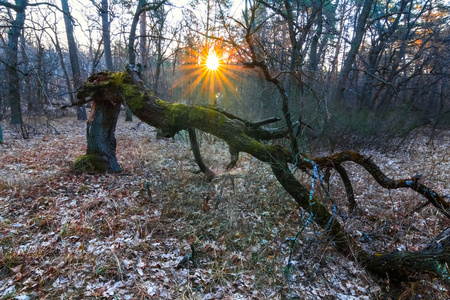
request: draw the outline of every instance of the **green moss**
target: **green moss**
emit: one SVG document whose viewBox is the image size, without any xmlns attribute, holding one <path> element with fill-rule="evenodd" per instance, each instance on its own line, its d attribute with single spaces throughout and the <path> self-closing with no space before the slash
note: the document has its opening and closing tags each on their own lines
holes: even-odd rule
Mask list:
<svg viewBox="0 0 450 300">
<path fill-rule="evenodd" d="M 156 104 L 165 108 L 168 108 L 170 105 L 166 102 L 162 100 L 158 99 L 156 100 Z"/>
<path fill-rule="evenodd" d="M 125 97 L 125 101 L 127 105 L 131 110 L 133 112 L 142 108 L 144 101 L 145 97 L 145 93 L 140 92 L 136 85 L 131 84 L 127 82 L 128 73 L 124 71 L 125 72 L 117 72 L 111 73 L 109 77 L 110 79 L 108 84 L 112 84 L 120 90 L 122 91 Z"/>
<path fill-rule="evenodd" d="M 194 122 L 197 121 L 202 121 L 207 117 L 214 117 L 214 115 L 217 114 L 213 111 L 211 111 L 209 112 L 206 108 L 198 106 L 194 106 L 189 108 L 189 119 Z M 209 114 L 209 116 L 206 115 Z"/>
<path fill-rule="evenodd" d="M 272 153 L 277 153 L 277 156 L 281 158 L 283 158 L 287 160 L 291 160 L 292 158 L 292 153 L 285 147 L 278 145 L 270 145 L 265 148 Z"/>
<path fill-rule="evenodd" d="M 227 117 L 220 113 L 212 109 L 207 108 L 199 106 L 192 106 L 194 107 L 190 107 L 189 116 L 190 120 L 194 122 L 197 121 L 202 121 L 206 118 L 214 119 L 215 126 L 220 127 L 226 122 L 227 118 Z"/>
<path fill-rule="evenodd" d="M 179 104 L 178 103 L 172 104 L 164 103 L 162 100 L 158 101 L 158 104 L 162 105 L 166 111 L 166 115 L 169 116 L 169 121 L 172 126 L 177 126 L 179 121 L 185 119 L 185 114 L 187 113 L 186 106 L 187 105 Z"/>
<path fill-rule="evenodd" d="M 215 123 L 214 126 L 219 127 L 226 123 L 227 118 L 223 115 L 211 109 L 195 105 L 196 106 L 189 106 L 182 104 L 178 103 L 170 104 L 161 100 L 156 100 L 156 103 L 164 108 L 168 117 L 169 115 L 169 121 L 172 126 L 176 126 L 185 125 L 194 126 L 197 124 L 202 124 L 206 120 L 210 120 Z M 183 122 L 183 124 L 179 124 L 179 122 Z"/>
<path fill-rule="evenodd" d="M 76 159 L 74 163 L 72 168 L 74 172 L 81 173 L 85 172 L 90 173 L 92 172 L 97 173 L 104 173 L 108 171 L 109 171 L 110 167 L 108 162 L 103 156 L 96 154 L 87 154 L 81 156 Z"/>
<path fill-rule="evenodd" d="M 135 85 L 129 84 L 124 83 L 120 88 L 122 89 L 125 96 L 126 103 L 129 108 L 130 108 L 132 112 L 134 112 L 142 108 L 144 103 L 145 95 L 145 93 L 141 93 L 137 88 Z"/>
<path fill-rule="evenodd" d="M 259 142 L 255 139 L 250 139 L 252 140 L 248 143 L 247 148 L 249 149 L 248 153 L 255 153 L 264 150 L 265 147 Z"/>
<path fill-rule="evenodd" d="M 110 77 L 110 82 L 116 86 L 119 87 L 124 84 L 125 80 L 127 76 L 127 74 L 124 70 L 123 72 L 117 72 L 111 73 L 109 77 Z"/>
</svg>

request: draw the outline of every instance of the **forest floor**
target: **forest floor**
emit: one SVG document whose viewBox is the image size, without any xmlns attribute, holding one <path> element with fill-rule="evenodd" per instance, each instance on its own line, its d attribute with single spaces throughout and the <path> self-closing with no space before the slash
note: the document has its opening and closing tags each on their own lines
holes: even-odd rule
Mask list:
<svg viewBox="0 0 450 300">
<path fill-rule="evenodd" d="M 376 278 L 350 259 L 337 254 L 320 231 L 277 182 L 268 166 L 244 154 L 232 173 L 219 176 L 210 183 L 203 174 L 196 174 L 197 167 L 191 154 L 188 137 L 181 133 L 173 139 L 157 140 L 155 129 L 135 120 L 127 123 L 121 115 L 117 129 L 117 158 L 125 172 L 118 174 L 75 174 L 71 172 L 71 163 L 86 150 L 85 124 L 72 117 L 48 119 L 28 119 L 32 139 L 22 140 L 16 128 L 3 122 L 5 143 L 0 146 L 0 299 L 392 299 L 450 299 L 450 293 L 440 280 L 420 276 L 414 281 L 398 285 L 388 279 Z M 347 164 L 359 207 L 356 215 L 348 215 L 344 189 L 335 174 L 331 175 L 329 193 L 346 217 L 342 221 L 351 234 L 370 251 L 419 250 L 442 230 L 450 226 L 450 222 L 431 206 L 413 212 L 425 199 L 409 190 L 385 191 L 366 172 L 353 164 Z M 419 137 L 395 153 L 366 151 L 388 176 L 401 179 L 421 172 L 423 182 L 442 194 L 450 194 L 450 136 L 443 133 L 434 140 L 434 146 L 426 144 L 428 136 Z M 217 172 L 225 170 L 229 156 L 225 144 L 206 135 L 201 135 L 203 159 Z M 191 254 L 193 248 L 195 263 L 178 265 L 184 256 Z M 311 177 L 298 171 L 298 178 L 311 188 Z M 324 194 L 316 186 L 315 194 Z"/>
</svg>

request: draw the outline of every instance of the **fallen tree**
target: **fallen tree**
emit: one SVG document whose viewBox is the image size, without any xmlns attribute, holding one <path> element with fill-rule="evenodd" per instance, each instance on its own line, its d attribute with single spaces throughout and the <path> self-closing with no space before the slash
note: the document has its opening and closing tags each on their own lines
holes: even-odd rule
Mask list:
<svg viewBox="0 0 450 300">
<path fill-rule="evenodd" d="M 310 219 L 319 225 L 334 244 L 337 250 L 344 255 L 350 256 L 373 273 L 405 281 L 419 272 L 442 278 L 450 285 L 450 276 L 448 266 L 450 262 L 450 244 L 448 239 L 429 246 L 420 251 L 412 252 L 373 253 L 364 249 L 346 232 L 339 219 L 336 206 L 332 211 L 297 179 L 291 171 L 295 166 L 305 171 L 312 170 L 313 176 L 320 180 L 320 168 L 334 168 L 340 175 L 344 183 L 349 201 L 349 208 L 353 209 L 356 205 L 350 180 L 342 163 L 348 161 L 358 164 L 367 170 L 381 186 L 388 189 L 407 188 L 412 189 L 426 198 L 428 203 L 436 207 L 445 217 L 450 217 L 450 205 L 435 191 L 419 182 L 419 178 L 414 178 L 395 180 L 387 177 L 370 158 L 355 152 L 347 151 L 325 157 L 311 158 L 295 155 L 285 147 L 277 145 L 264 145 L 260 141 L 278 138 L 286 134 L 283 130 L 269 131 L 260 127 L 275 119 L 253 123 L 247 122 L 234 116 L 210 107 L 193 106 L 167 103 L 155 97 L 142 81 L 137 72 L 130 70 L 122 72 L 101 72 L 90 77 L 78 93 L 80 103 L 95 101 L 88 123 L 88 149 L 87 154 L 77 159 L 74 164 L 74 169 L 78 171 L 116 172 L 121 170 L 115 156 L 115 142 L 114 133 L 118 109 L 123 101 L 139 119 L 161 130 L 164 136 L 169 137 L 182 130 L 190 130 L 192 143 L 196 144 L 194 129 L 204 131 L 224 140 L 229 146 L 232 159 L 229 168 L 236 164 L 238 152 L 245 152 L 270 165 L 273 172 L 279 182 L 301 207 L 310 214 Z M 199 166 L 209 178 L 215 175 L 206 167 Z M 198 164 L 199 153 L 198 149 L 193 150 Z M 91 132 L 94 125 L 95 135 Z"/>
</svg>

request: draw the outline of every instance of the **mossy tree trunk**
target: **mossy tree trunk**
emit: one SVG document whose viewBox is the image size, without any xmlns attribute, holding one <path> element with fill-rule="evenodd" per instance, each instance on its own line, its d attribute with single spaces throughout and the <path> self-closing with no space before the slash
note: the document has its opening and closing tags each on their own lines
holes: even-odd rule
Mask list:
<svg viewBox="0 0 450 300">
<path fill-rule="evenodd" d="M 93 104 L 90 117 L 87 122 L 87 148 L 86 155 L 78 158 L 74 165 L 74 170 L 79 171 L 88 171 L 104 173 L 107 172 L 111 173 L 116 172 L 120 172 L 121 168 L 117 162 L 116 153 L 116 146 L 115 129 L 120 110 L 120 105 L 115 105 L 107 101 L 98 101 Z"/>
<path fill-rule="evenodd" d="M 107 172 L 112 173 L 122 171 L 117 161 L 116 154 L 116 143 L 115 132 L 117 121 L 120 111 L 122 99 L 115 93 L 108 93 L 100 95 L 94 95 L 93 99 L 99 99 L 93 103 L 90 116 L 87 122 L 87 129 L 86 133 L 87 139 L 87 149 L 86 154 L 76 159 L 73 167 L 76 172 L 96 172 L 103 173 Z"/>
<path fill-rule="evenodd" d="M 280 132 L 270 132 L 257 126 L 268 122 L 250 123 L 209 107 L 191 106 L 180 104 L 171 104 L 158 99 L 147 89 L 135 71 L 116 73 L 99 73 L 88 79 L 83 88 L 78 94 L 78 99 L 90 99 L 96 102 L 112 102 L 117 106 L 122 99 L 137 117 L 148 124 L 161 129 L 164 136 L 172 136 L 181 130 L 190 130 L 194 128 L 209 133 L 226 141 L 235 157 L 237 152 L 245 152 L 270 165 L 278 181 L 300 206 L 310 214 L 312 220 L 321 227 L 340 253 L 352 257 L 371 272 L 406 281 L 417 273 L 429 273 L 442 278 L 450 284 L 450 275 L 447 267 L 450 263 L 450 242 L 446 242 L 438 247 L 426 249 L 416 252 L 371 253 L 364 249 L 347 233 L 342 225 L 334 206 L 331 210 L 305 187 L 292 173 L 289 164 L 294 165 L 304 170 L 313 170 L 316 174 L 321 167 L 342 168 L 341 162 L 351 161 L 364 167 L 380 185 L 388 189 L 409 188 L 422 195 L 443 214 L 450 217 L 450 205 L 434 191 L 418 182 L 418 178 L 395 180 L 386 177 L 370 158 L 355 152 L 348 151 L 321 158 L 307 158 L 295 156 L 286 147 L 274 145 L 265 146 L 259 141 L 280 136 Z M 346 186 L 348 195 L 353 193 L 351 186 Z M 348 180 L 347 176 L 343 176 L 344 185 Z M 349 203 L 354 207 L 356 203 Z"/>
</svg>

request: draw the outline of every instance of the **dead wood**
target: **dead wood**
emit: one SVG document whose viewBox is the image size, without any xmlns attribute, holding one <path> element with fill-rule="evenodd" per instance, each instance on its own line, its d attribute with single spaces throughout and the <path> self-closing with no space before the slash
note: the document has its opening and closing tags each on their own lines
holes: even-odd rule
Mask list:
<svg viewBox="0 0 450 300">
<path fill-rule="evenodd" d="M 362 265 L 374 273 L 398 278 L 404 281 L 418 273 L 425 273 L 444 278 L 447 283 L 450 279 L 448 268 L 450 259 L 448 242 L 445 246 L 435 249 L 427 249 L 417 252 L 404 251 L 381 254 L 367 252 L 347 233 L 339 220 L 335 205 L 332 211 L 298 180 L 291 171 L 289 164 L 293 164 L 303 169 L 313 169 L 330 166 L 337 170 L 344 182 L 350 202 L 354 200 L 350 180 L 341 163 L 354 162 L 365 168 L 381 186 L 388 189 L 409 188 L 426 197 L 440 212 L 449 217 L 449 204 L 433 190 L 413 179 L 403 179 L 395 180 L 387 177 L 371 159 L 355 152 L 347 151 L 326 157 L 309 159 L 295 155 L 285 147 L 277 145 L 264 145 L 260 142 L 262 129 L 258 126 L 253 130 L 249 130 L 250 126 L 238 118 L 231 118 L 213 108 L 167 103 L 155 97 L 141 80 L 136 72 L 128 71 L 117 73 L 99 73 L 90 77 L 78 95 L 79 99 L 90 97 L 96 101 L 109 101 L 115 103 L 120 100 L 125 102 L 135 115 L 144 122 L 160 129 L 167 135 L 173 135 L 182 130 L 190 130 L 194 128 L 211 134 L 227 142 L 233 154 L 245 152 L 270 165 L 278 181 L 303 209 L 309 213 L 310 219 L 321 227 L 325 236 L 332 241 L 339 252 L 347 256 L 351 256 Z M 292 128 L 288 131 L 292 133 Z"/>
</svg>

